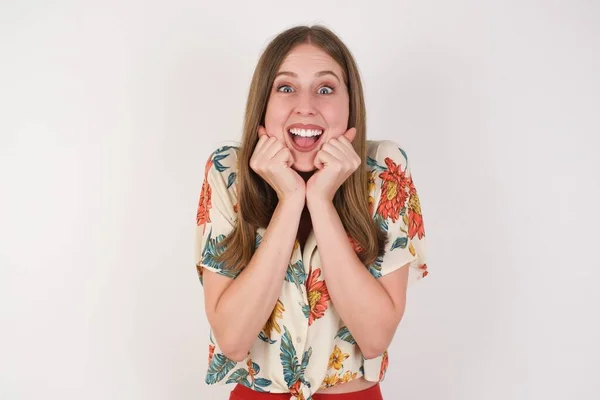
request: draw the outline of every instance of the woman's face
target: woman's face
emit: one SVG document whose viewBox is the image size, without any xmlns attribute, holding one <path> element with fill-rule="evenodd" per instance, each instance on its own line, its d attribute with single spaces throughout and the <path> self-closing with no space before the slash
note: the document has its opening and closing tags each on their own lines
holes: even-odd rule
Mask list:
<svg viewBox="0 0 600 400">
<path fill-rule="evenodd" d="M 292 153 L 295 161 L 292 167 L 297 171 L 306 172 L 313 171 L 315 155 L 326 142 L 332 138 L 336 138 L 346 132 L 349 113 L 349 95 L 343 80 L 343 73 L 341 67 L 326 53 L 315 45 L 303 44 L 292 49 L 281 65 L 275 77 L 266 111 L 265 126 L 267 134 L 282 140 Z M 303 125 L 308 125 L 306 130 L 301 129 Z"/>
</svg>

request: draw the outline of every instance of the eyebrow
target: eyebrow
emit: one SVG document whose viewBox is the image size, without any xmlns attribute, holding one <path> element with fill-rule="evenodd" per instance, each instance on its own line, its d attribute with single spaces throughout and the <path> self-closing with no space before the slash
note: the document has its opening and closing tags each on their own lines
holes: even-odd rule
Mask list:
<svg viewBox="0 0 600 400">
<path fill-rule="evenodd" d="M 320 77 L 324 75 L 330 74 L 334 76 L 339 82 L 341 82 L 340 78 L 332 71 L 328 70 L 324 70 L 326 71 L 320 71 L 316 73 L 315 74 L 316 77 Z M 281 75 L 285 75 L 297 78 L 298 76 L 296 73 L 288 71 L 281 71 L 276 74 L 275 77 L 276 78 Z"/>
</svg>

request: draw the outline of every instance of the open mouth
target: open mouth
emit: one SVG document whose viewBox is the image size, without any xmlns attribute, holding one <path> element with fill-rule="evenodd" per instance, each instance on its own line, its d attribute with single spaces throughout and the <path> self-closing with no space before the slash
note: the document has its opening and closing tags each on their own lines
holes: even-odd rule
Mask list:
<svg viewBox="0 0 600 400">
<path fill-rule="evenodd" d="M 288 130 L 290 137 L 295 148 L 300 151 L 309 151 L 315 148 L 319 143 L 324 131 L 320 130 L 306 129 L 299 129 L 293 128 Z"/>
</svg>

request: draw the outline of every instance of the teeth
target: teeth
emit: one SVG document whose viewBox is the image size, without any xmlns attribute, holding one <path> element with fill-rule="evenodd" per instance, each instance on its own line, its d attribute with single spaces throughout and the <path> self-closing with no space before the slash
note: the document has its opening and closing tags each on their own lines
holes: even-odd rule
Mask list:
<svg viewBox="0 0 600 400">
<path fill-rule="evenodd" d="M 322 134 L 324 132 L 321 130 L 314 130 L 298 129 L 294 128 L 289 130 L 290 133 L 304 137 L 309 137 L 318 136 Z"/>
</svg>

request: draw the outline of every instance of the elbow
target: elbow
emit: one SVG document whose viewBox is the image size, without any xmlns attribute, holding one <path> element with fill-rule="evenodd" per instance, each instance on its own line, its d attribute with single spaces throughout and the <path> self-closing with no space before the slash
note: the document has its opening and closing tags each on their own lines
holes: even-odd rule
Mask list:
<svg viewBox="0 0 600 400">
<path fill-rule="evenodd" d="M 248 353 L 235 348 L 228 348 L 224 349 L 221 349 L 222 353 L 229 359 L 237 363 L 245 360 Z"/>
<path fill-rule="evenodd" d="M 218 347 L 223 355 L 224 355 L 229 359 L 236 362 L 240 362 L 245 360 L 249 352 L 249 350 L 241 345 L 241 341 L 239 337 L 234 337 L 222 335 L 215 335 L 215 339 L 217 343 Z"/>
<path fill-rule="evenodd" d="M 365 359 L 370 359 L 375 358 L 383 354 L 389 347 L 402 318 L 404 309 L 402 308 L 393 318 L 388 320 L 381 324 L 379 329 L 375 332 L 370 332 L 370 333 L 366 341 L 359 346 Z"/>
<path fill-rule="evenodd" d="M 227 326 L 228 325 L 225 321 L 225 326 L 221 323 L 224 322 L 217 319 L 213 313 L 207 312 L 207 315 L 211 329 L 211 332 L 219 350 L 224 356 L 233 361 L 238 362 L 245 360 L 248 353 L 250 350 L 242 345 L 243 339 L 240 335 L 235 335 L 235 330 Z"/>
<path fill-rule="evenodd" d="M 364 349 L 360 348 L 363 354 L 364 359 L 369 360 L 369 359 L 373 359 L 381 355 L 387 350 L 388 346 L 382 346 L 384 345 L 377 346 L 374 344 L 370 344 L 372 345 L 367 346 L 366 345 Z"/>
<path fill-rule="evenodd" d="M 394 331 L 389 334 L 385 332 L 380 332 L 380 335 L 373 335 L 368 337 L 368 341 L 359 346 L 363 355 L 364 359 L 372 359 L 377 357 L 383 354 L 389 347 L 391 343 L 393 337 Z"/>
</svg>

